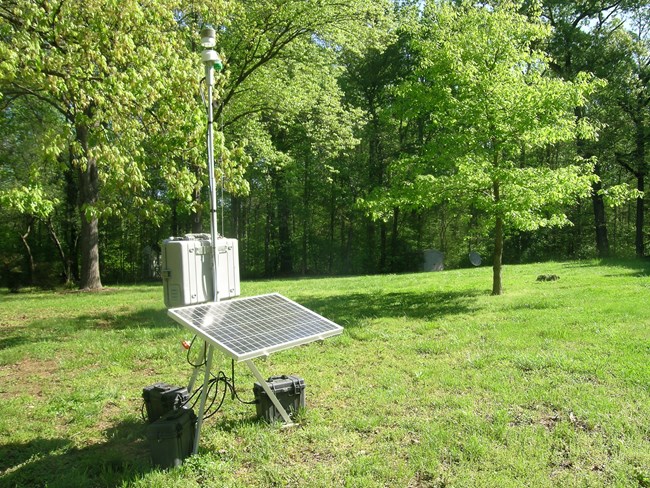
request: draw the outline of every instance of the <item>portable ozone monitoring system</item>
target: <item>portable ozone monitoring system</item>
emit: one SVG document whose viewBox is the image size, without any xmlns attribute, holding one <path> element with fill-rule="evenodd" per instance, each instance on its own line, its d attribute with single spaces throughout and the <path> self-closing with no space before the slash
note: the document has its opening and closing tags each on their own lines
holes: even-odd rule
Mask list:
<svg viewBox="0 0 650 488">
<path fill-rule="evenodd" d="M 215 45 L 215 30 L 207 25 L 201 32 L 207 91 L 207 154 L 210 189 L 210 234 L 191 234 L 165 240 L 162 247 L 162 267 L 164 302 L 171 318 L 192 332 L 204 342 L 199 362 L 193 365 L 193 371 L 187 388 L 158 383 L 144 389 L 143 393 L 148 413 L 155 412 L 155 418 L 149 418 L 148 436 L 154 464 L 164 467 L 178 466 L 184 457 L 197 452 L 202 424 L 206 414 L 206 401 L 209 393 L 221 381 L 224 385 L 222 403 L 228 386 L 233 398 L 238 397 L 234 382 L 234 362 L 245 362 L 257 381 L 253 389 L 257 401 L 242 403 L 256 403 L 258 415 L 270 421 L 281 419 L 285 425 L 293 425 L 286 407 L 299 408 L 304 406 L 304 380 L 295 376 L 273 376 L 265 380 L 252 360 L 283 350 L 340 334 L 344 330 L 340 326 L 278 293 L 237 299 L 240 294 L 240 282 L 237 240 L 224 238 L 217 233 L 217 204 L 214 157 L 212 91 L 214 84 L 214 70 L 222 68 L 220 56 L 212 49 Z M 217 376 L 212 374 L 214 349 L 231 358 L 232 375 L 229 379 L 221 370 Z M 202 368 L 204 372 L 203 384 L 195 390 L 194 385 Z M 197 416 L 188 404 L 199 405 Z"/>
<path fill-rule="evenodd" d="M 235 362 L 245 362 L 257 381 L 254 386 L 255 400 L 258 415 L 270 422 L 280 420 L 287 426 L 293 425 L 288 409 L 304 407 L 304 380 L 291 376 L 277 376 L 264 379 L 252 360 L 280 351 L 337 335 L 343 332 L 342 327 L 297 303 L 277 293 L 243 298 L 233 298 L 239 294 L 239 272 L 236 240 L 219 238 L 217 244 L 223 251 L 218 253 L 220 264 L 216 287 L 227 300 L 207 301 L 213 289 L 212 268 L 209 237 L 191 235 L 181 239 L 174 238 L 163 241 L 163 254 L 164 296 L 170 317 L 191 331 L 205 343 L 199 363 L 195 366 L 182 403 L 176 402 L 178 407 L 184 407 L 193 394 L 194 384 L 200 368 L 204 366 L 204 383 L 201 389 L 198 415 L 187 414 L 196 420 L 195 426 L 186 421 L 180 422 L 178 412 L 163 416 L 149 427 L 154 439 L 150 440 L 152 455 L 160 466 L 177 466 L 188 453 L 188 428 L 193 435 L 192 452 L 196 454 L 212 375 L 213 353 L 215 348 Z M 165 430 L 169 430 L 170 447 L 166 448 L 160 446 Z M 233 377 L 225 380 L 234 395 L 234 374 L 233 365 Z M 146 390 L 147 398 L 155 398 L 149 386 Z M 169 415 L 174 423 L 167 426 Z M 176 454 L 169 454 L 169 448 Z"/>
</svg>

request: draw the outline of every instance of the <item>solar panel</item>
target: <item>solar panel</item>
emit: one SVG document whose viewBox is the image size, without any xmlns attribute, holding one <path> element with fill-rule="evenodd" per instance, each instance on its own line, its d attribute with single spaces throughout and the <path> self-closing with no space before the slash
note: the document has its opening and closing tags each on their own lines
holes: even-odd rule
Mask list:
<svg viewBox="0 0 650 488">
<path fill-rule="evenodd" d="M 206 303 L 168 310 L 168 315 L 181 324 L 191 329 L 204 339 L 239 361 L 255 358 L 303 344 L 340 334 L 344 330 L 340 326 L 280 294 L 275 293 L 246 298 L 217 302 Z"/>
</svg>

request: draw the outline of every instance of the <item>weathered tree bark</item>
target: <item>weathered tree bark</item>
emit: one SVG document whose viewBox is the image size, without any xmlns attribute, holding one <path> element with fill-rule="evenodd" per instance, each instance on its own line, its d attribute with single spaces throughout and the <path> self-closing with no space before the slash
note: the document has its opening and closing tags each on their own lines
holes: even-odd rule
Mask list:
<svg viewBox="0 0 650 488">
<path fill-rule="evenodd" d="M 100 277 L 99 246 L 99 232 L 98 217 L 86 214 L 86 208 L 97 205 L 99 194 L 99 178 L 96 158 L 89 156 L 88 135 L 88 129 L 86 125 L 76 124 L 76 137 L 86 158 L 85 164 L 79 166 L 79 206 L 81 218 L 81 233 L 80 237 L 81 257 L 80 289 L 89 290 L 101 289 L 102 285 Z"/>
<path fill-rule="evenodd" d="M 387 266 L 387 226 L 386 222 L 382 221 L 380 223 L 380 250 L 379 269 L 381 273 L 385 273 L 388 271 Z"/>
</svg>

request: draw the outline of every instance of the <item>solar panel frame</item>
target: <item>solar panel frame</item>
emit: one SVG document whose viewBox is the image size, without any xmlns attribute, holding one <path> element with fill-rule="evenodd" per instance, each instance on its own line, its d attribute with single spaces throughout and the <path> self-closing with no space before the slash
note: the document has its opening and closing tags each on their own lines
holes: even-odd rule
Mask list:
<svg viewBox="0 0 650 488">
<path fill-rule="evenodd" d="M 223 301 L 198 304 L 168 310 L 168 315 L 173 319 L 236 360 L 243 361 L 269 355 L 276 352 L 341 334 L 344 328 L 313 311 L 277 293 L 268 294 Z"/>
</svg>

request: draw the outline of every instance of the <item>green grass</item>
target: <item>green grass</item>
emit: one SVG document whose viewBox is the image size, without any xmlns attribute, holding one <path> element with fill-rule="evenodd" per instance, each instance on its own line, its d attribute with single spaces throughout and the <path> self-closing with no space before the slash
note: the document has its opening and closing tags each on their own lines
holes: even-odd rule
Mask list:
<svg viewBox="0 0 650 488">
<path fill-rule="evenodd" d="M 228 400 L 220 413 L 205 423 L 200 452 L 173 471 L 151 469 L 140 412 L 142 387 L 158 381 L 185 385 L 190 372 L 179 342 L 191 336 L 165 316 L 161 286 L 120 287 L 99 293 L 29 293 L 0 295 L 0 486 L 125 486 L 198 487 L 211 486 L 406 487 L 463 486 L 650 486 L 650 265 L 646 262 L 570 262 L 505 267 L 505 295 L 490 297 L 491 269 L 482 268 L 418 274 L 242 283 L 243 295 L 278 291 L 346 327 L 342 336 L 275 354 L 257 364 L 263 374 L 298 374 L 307 380 L 307 407 L 300 428 L 285 430 L 256 421 L 253 407 Z M 245 367 L 237 367 L 240 397 L 251 398 L 253 379 Z M 536 282 L 537 274 L 559 274 L 558 282 Z M 227 371 L 230 362 L 221 357 L 216 363 Z"/>
</svg>

